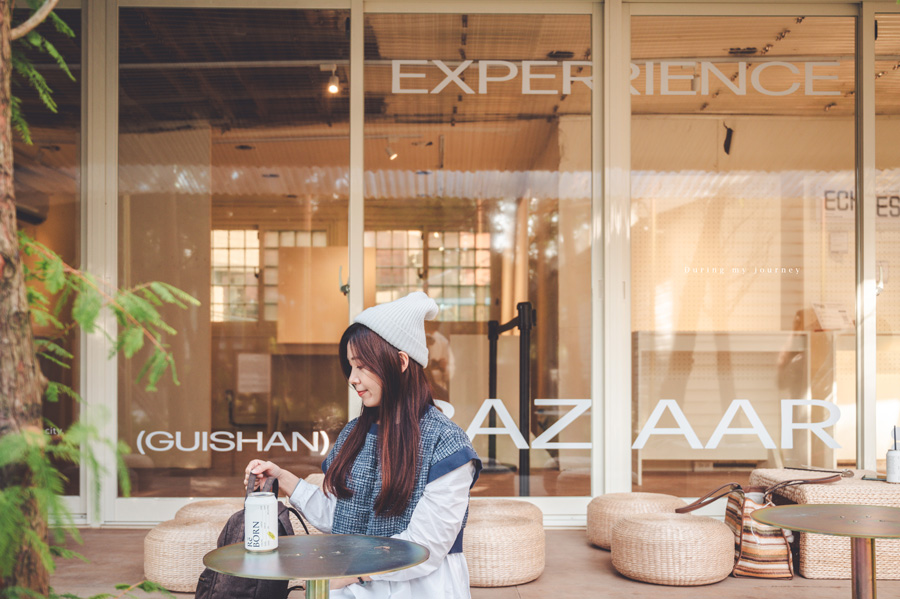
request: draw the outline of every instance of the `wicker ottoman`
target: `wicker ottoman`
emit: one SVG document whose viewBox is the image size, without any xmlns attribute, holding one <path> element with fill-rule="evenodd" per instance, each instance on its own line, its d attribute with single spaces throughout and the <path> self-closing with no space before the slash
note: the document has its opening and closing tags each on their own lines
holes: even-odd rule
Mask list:
<svg viewBox="0 0 900 599">
<path fill-rule="evenodd" d="M 188 503 L 177 511 L 174 518 L 175 521 L 184 523 L 196 521 L 205 521 L 219 524 L 221 528 L 233 514 L 243 509 L 244 503 L 243 499 L 235 498 L 217 499 L 205 500 Z"/>
<path fill-rule="evenodd" d="M 587 510 L 587 534 L 589 542 L 604 549 L 610 549 L 613 527 L 617 521 L 623 517 L 645 513 L 674 513 L 675 509 L 687 505 L 684 501 L 677 497 L 665 494 L 636 492 L 634 493 L 609 493 L 594 498 L 589 504 Z"/>
<path fill-rule="evenodd" d="M 872 471 L 854 470 L 854 478 L 846 478 L 834 483 L 791 486 L 779 491 L 775 503 L 820 504 L 824 503 L 874 505 L 900 507 L 900 485 L 877 481 L 862 480 L 863 475 L 875 475 Z M 850 538 L 846 537 L 805 533 L 800 533 L 798 571 L 804 577 L 816 579 L 851 579 Z M 875 561 L 877 579 L 900 580 L 900 539 L 877 539 L 875 543 L 876 552 Z M 804 478 L 816 478 L 819 473 L 785 469 L 756 469 L 751 474 L 750 485 L 769 486 L 785 480 Z"/>
<path fill-rule="evenodd" d="M 496 499 L 471 500 L 468 518 L 463 538 L 463 550 L 468 566 L 471 587 L 500 587 L 526 583 L 539 577 L 544 570 L 545 556 L 545 542 L 542 511 L 536 506 L 523 501 Z"/>
<path fill-rule="evenodd" d="M 623 575 L 639 581 L 662 585 L 685 586 L 703 585 L 718 582 L 729 576 L 734 564 L 734 535 L 724 522 L 708 517 L 669 513 L 649 513 L 624 517 L 613 526 L 611 552 L 613 566 Z"/>
<path fill-rule="evenodd" d="M 506 516 L 519 519 L 524 518 L 539 523 L 543 526 L 543 513 L 539 507 L 526 501 L 511 499 L 477 498 L 471 498 L 469 506 L 469 518 L 475 518 L 484 519 L 493 516 Z M 468 524 L 466 530 L 468 533 Z"/>
<path fill-rule="evenodd" d="M 223 523 L 216 523 L 205 521 L 180 522 L 175 520 L 169 520 L 158 525 L 149 531 L 144 541 L 144 577 L 161 585 L 170 591 L 181 592 L 194 592 L 200 575 L 204 568 L 202 560 L 204 555 L 215 548 Z"/>
</svg>

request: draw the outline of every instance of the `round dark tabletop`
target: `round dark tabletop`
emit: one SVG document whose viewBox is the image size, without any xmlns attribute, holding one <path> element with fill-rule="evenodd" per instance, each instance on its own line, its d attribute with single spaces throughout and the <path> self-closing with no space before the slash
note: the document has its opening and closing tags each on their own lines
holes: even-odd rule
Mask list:
<svg viewBox="0 0 900 599">
<path fill-rule="evenodd" d="M 389 572 L 417 565 L 428 559 L 429 551 L 421 545 L 399 539 L 359 535 L 298 535 L 279 538 L 279 546 L 276 550 L 267 552 L 248 552 L 242 542 L 217 548 L 204 556 L 203 561 L 204 565 L 215 571 L 236 576 L 276 580 L 299 579 L 312 580 L 362 576 Z"/>
<path fill-rule="evenodd" d="M 882 506 L 831 504 L 797 504 L 763 508 L 752 512 L 753 519 L 763 523 L 795 531 L 863 538 L 900 538 L 900 508 Z"/>
</svg>

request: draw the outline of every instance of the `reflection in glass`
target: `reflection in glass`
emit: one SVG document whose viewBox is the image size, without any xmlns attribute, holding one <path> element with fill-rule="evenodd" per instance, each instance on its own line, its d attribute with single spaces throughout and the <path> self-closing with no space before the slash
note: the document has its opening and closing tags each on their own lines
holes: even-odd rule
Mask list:
<svg viewBox="0 0 900 599">
<path fill-rule="evenodd" d="M 81 239 L 80 235 L 81 209 L 80 187 L 81 101 L 81 11 L 56 9 L 55 13 L 75 32 L 73 38 L 60 34 L 51 23 L 42 24 L 38 30 L 62 55 L 76 79 L 70 79 L 48 55 L 36 51 L 27 53 L 39 73 L 45 77 L 57 107 L 57 112 L 50 112 L 33 88 L 14 85 L 11 92 L 21 100 L 21 111 L 29 127 L 32 144 L 25 143 L 17 131 L 13 131 L 14 175 L 17 225 L 32 237 L 58 254 L 66 263 L 78 268 L 81 264 Z M 55 361 L 40 359 L 41 373 L 50 380 L 70 387 L 80 394 L 80 361 L 79 332 L 76 328 L 59 337 L 60 332 L 53 326 L 34 326 L 35 339 L 51 339 L 74 356 L 66 368 Z M 42 410 L 46 423 L 45 432 L 52 438 L 60 430 L 65 430 L 79 418 L 79 404 L 71 398 L 62 394 L 57 401 L 44 400 Z M 80 484 L 79 466 L 61 462 L 57 466 L 66 478 L 64 495 L 78 495 Z M 23 22 L 31 12 L 26 9 L 16 11 L 15 22 Z M 67 306 L 60 312 L 60 320 L 65 323 L 71 322 L 69 315 L 71 307 Z M 54 298 L 42 288 L 41 293 Z M 21 52 L 20 41 L 15 44 Z"/>
<path fill-rule="evenodd" d="M 854 223 L 851 209 L 854 180 L 854 20 L 849 18 L 635 17 L 632 40 L 632 273 L 634 489 L 692 496 L 704 494 L 721 483 L 744 480 L 755 467 L 811 466 L 830 468 L 855 462 Z"/>
<path fill-rule="evenodd" d="M 473 490 L 473 495 L 588 495 L 590 493 L 590 222 L 591 222 L 590 15 L 389 14 L 367 15 L 365 48 L 365 245 L 374 249 L 374 302 L 386 302 L 421 288 L 437 301 L 441 310 L 436 323 L 426 323 L 431 357 L 428 370 L 436 398 L 450 403 L 454 420 L 465 429 L 507 428 L 497 435 L 482 430 L 475 436 L 474 445 L 488 467 Z M 518 442 L 527 448 L 570 411 L 571 406 L 536 405 L 535 398 L 575 398 L 588 404 L 547 446 L 525 451 L 524 462 L 515 438 L 519 433 L 519 336 L 516 330 L 500 336 L 496 363 L 498 407 L 504 414 L 482 410 L 489 395 L 488 321 L 507 323 L 517 317 L 517 303 L 530 302 L 538 315 L 529 346 L 531 369 L 526 411 L 531 422 Z M 391 161 L 384 148 L 390 147 L 398 156 Z"/>
<path fill-rule="evenodd" d="M 900 275 L 900 153 L 897 148 L 895 131 L 900 123 L 898 63 L 897 57 L 900 53 L 900 15 L 877 15 L 879 35 L 875 42 L 876 62 L 875 98 L 876 110 L 875 132 L 876 136 L 876 205 L 875 209 L 876 235 L 876 287 L 881 289 L 877 298 L 876 401 L 876 442 L 875 451 L 879 461 L 879 471 L 883 471 L 886 451 L 893 446 L 892 427 L 900 424 L 900 333 L 900 297 L 897 292 L 897 282 Z"/>
<path fill-rule="evenodd" d="M 346 421 L 346 386 L 337 358 L 337 343 L 346 324 L 346 299 L 337 286 L 341 258 L 347 256 L 349 133 L 349 44 L 347 11 L 130 8 L 119 9 L 119 203 L 120 285 L 129 286 L 149 280 L 167 281 L 201 299 L 201 309 L 166 311 L 165 318 L 179 332 L 171 340 L 180 386 L 165 382 L 154 394 L 133 383 L 143 360 L 119 361 L 119 437 L 134 450 L 129 463 L 136 496 L 232 496 L 239 492 L 243 469 L 251 457 L 268 457 L 302 477 L 319 469 L 323 452 Z M 339 93 L 329 93 L 326 88 L 333 72 L 340 81 Z"/>
</svg>

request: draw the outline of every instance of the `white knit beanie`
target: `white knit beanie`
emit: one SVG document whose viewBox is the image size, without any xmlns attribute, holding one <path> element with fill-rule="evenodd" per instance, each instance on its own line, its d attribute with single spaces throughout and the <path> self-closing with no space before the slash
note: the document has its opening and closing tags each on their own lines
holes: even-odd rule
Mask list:
<svg viewBox="0 0 900 599">
<path fill-rule="evenodd" d="M 365 309 L 353 321 L 364 325 L 379 335 L 394 347 L 407 353 L 410 358 L 424 367 L 428 364 L 428 351 L 424 326 L 424 320 L 433 320 L 439 312 L 438 304 L 423 292 L 417 291 L 397 300 Z"/>
</svg>

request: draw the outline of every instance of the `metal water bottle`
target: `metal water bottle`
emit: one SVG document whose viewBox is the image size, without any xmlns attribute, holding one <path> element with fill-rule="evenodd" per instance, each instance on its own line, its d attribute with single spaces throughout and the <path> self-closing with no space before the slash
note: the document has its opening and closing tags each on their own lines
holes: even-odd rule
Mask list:
<svg viewBox="0 0 900 599">
<path fill-rule="evenodd" d="M 892 435 L 893 437 L 893 442 L 892 449 L 888 450 L 886 456 L 886 482 L 891 483 L 900 483 L 900 450 L 898 450 L 898 427 L 894 426 Z"/>
<path fill-rule="evenodd" d="M 248 493 L 245 500 L 244 513 L 245 549 L 254 552 L 263 552 L 275 550 L 278 546 L 278 503 L 276 497 L 277 492 L 252 492 Z"/>
<path fill-rule="evenodd" d="M 886 482 L 891 483 L 900 483 L 900 450 L 888 450 L 886 456 Z"/>
</svg>

